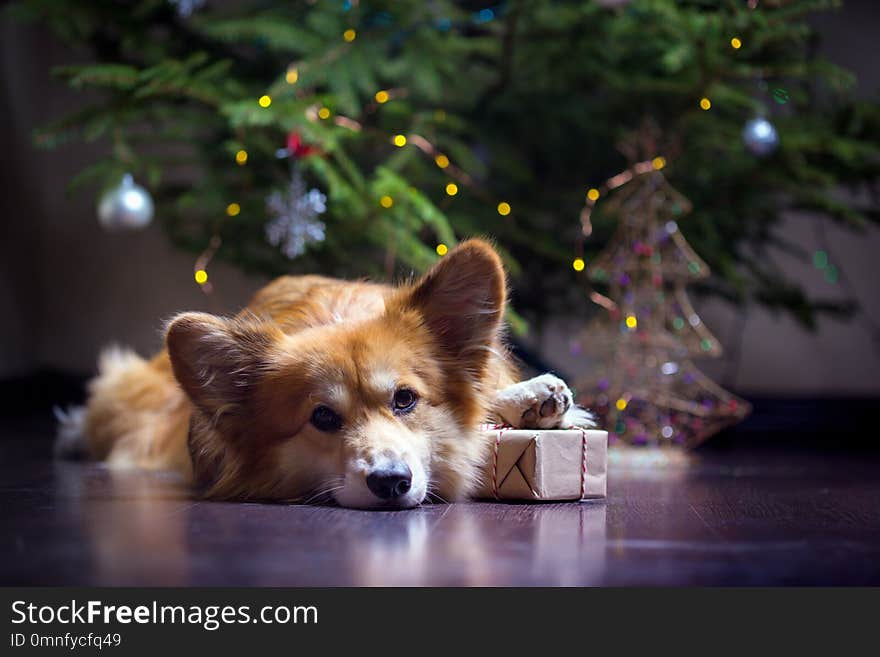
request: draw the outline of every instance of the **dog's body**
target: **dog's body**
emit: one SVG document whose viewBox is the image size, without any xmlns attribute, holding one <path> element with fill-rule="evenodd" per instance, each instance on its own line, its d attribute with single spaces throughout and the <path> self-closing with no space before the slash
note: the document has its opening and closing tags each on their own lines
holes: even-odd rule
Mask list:
<svg viewBox="0 0 880 657">
<path fill-rule="evenodd" d="M 501 337 L 507 286 L 500 260 L 490 245 L 473 239 L 452 251 L 417 283 L 399 288 L 363 282 L 344 282 L 317 276 L 281 277 L 260 291 L 243 312 L 231 320 L 200 313 L 184 313 L 168 324 L 167 349 L 148 361 L 118 349 L 104 354 L 84 413 L 67 416 L 58 441 L 62 452 L 76 445 L 78 433 L 69 425 L 81 422 L 86 454 L 114 465 L 177 470 L 190 478 L 207 497 L 230 499 L 330 500 L 353 507 L 413 507 L 432 495 L 442 499 L 461 499 L 474 488 L 486 445 L 477 436 L 478 423 L 492 419 L 513 425 L 545 428 L 589 423 L 589 414 L 573 405 L 571 393 L 562 381 L 549 374 L 521 383 Z"/>
</svg>

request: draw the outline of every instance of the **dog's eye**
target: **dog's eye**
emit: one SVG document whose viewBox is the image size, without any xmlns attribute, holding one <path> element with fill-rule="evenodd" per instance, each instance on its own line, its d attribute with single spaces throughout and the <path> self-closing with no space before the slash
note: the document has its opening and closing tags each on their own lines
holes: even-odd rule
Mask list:
<svg viewBox="0 0 880 657">
<path fill-rule="evenodd" d="M 312 424 L 321 431 L 328 432 L 338 431 L 342 425 L 342 418 L 334 411 L 328 407 L 323 405 L 315 408 L 310 419 Z"/>
<path fill-rule="evenodd" d="M 411 411 L 415 407 L 417 400 L 417 396 L 415 392 L 406 388 L 401 388 L 395 392 L 393 400 L 393 408 L 396 413 L 405 413 Z"/>
</svg>

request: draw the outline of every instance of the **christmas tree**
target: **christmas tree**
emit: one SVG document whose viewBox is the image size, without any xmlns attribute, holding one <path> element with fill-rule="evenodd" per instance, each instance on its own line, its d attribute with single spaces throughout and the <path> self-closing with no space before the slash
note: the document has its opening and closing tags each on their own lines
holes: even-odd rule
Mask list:
<svg viewBox="0 0 880 657">
<path fill-rule="evenodd" d="M 618 230 L 588 270 L 589 278 L 608 289 L 607 296 L 593 290 L 591 298 L 606 311 L 595 319 L 584 332 L 580 343 L 593 360 L 586 376 L 577 385 L 583 403 L 595 409 L 608 431 L 610 441 L 621 439 L 634 444 L 675 444 L 693 447 L 713 433 L 749 414 L 748 404 L 714 384 L 697 369 L 689 358 L 694 355 L 719 356 L 722 349 L 717 339 L 709 332 L 687 298 L 685 284 L 709 277 L 708 267 L 684 239 L 677 222 L 692 209 L 688 200 L 669 185 L 661 171 L 663 161 L 645 162 L 623 173 L 624 185 L 606 202 L 605 213 L 618 217 Z"/>
<path fill-rule="evenodd" d="M 608 236 L 601 219 L 583 254 L 576 251 L 581 228 L 575 219 L 585 191 L 627 163 L 614 147 L 649 118 L 663 130 L 654 155 L 666 158 L 666 173 L 694 203 L 688 237 L 716 274 L 703 287 L 736 303 L 751 300 L 792 311 L 806 326 L 814 322 L 816 310 L 843 312 L 849 305 L 806 296 L 758 246 L 785 243 L 774 229 L 783 211 L 798 207 L 857 228 L 877 219 L 877 210 L 840 199 L 838 189 L 875 181 L 880 167 L 880 115 L 875 104 L 853 100 L 853 75 L 821 59 L 807 18 L 838 5 L 831 0 L 755 0 L 719 3 L 647 0 L 569 3 L 549 0 L 495 2 L 219 0 L 18 0 L 7 8 L 23 18 L 42 24 L 89 57 L 55 71 L 72 88 L 90 91 L 91 100 L 35 135 L 39 147 L 60 147 L 76 140 L 102 140 L 107 154 L 71 181 L 72 188 L 114 188 L 128 174 L 154 197 L 156 219 L 175 243 L 198 254 L 196 282 L 208 289 L 211 255 L 265 275 L 306 272 L 389 277 L 423 269 L 462 237 L 483 233 L 496 238 L 516 285 L 516 305 L 533 319 L 557 307 L 584 309 L 578 277 L 569 266 L 575 254 L 589 262 Z"/>
</svg>

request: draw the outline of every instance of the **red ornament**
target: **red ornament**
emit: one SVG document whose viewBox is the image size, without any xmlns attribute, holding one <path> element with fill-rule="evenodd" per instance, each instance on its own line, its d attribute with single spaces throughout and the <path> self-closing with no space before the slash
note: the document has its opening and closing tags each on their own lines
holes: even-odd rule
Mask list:
<svg viewBox="0 0 880 657">
<path fill-rule="evenodd" d="M 304 144 L 301 133 L 296 130 L 290 132 L 287 138 L 287 149 L 289 157 L 299 158 L 306 157 L 310 155 L 318 153 L 318 149 L 312 146 Z"/>
</svg>

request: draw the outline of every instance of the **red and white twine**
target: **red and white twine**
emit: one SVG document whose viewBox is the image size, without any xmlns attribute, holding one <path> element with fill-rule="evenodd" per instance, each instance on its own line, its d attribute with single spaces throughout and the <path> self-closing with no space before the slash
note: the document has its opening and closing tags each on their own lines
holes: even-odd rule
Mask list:
<svg viewBox="0 0 880 657">
<path fill-rule="evenodd" d="M 581 484 L 581 490 L 580 499 L 584 499 L 586 496 L 587 463 L 587 444 L 586 431 L 582 428 L 580 428 L 582 439 L 582 461 Z"/>
<path fill-rule="evenodd" d="M 498 430 L 494 446 L 493 457 L 492 482 L 493 496 L 497 499 L 499 499 L 498 490 L 497 473 L 498 475 L 498 456 L 500 444 L 504 433 L 510 427 L 500 427 Z"/>
<path fill-rule="evenodd" d="M 492 472 L 492 491 L 495 499 L 500 499 L 498 491 L 498 456 L 501 441 L 505 432 L 513 428 L 509 426 L 496 424 L 482 424 L 480 430 L 497 430 L 494 442 Z M 582 442 L 582 453 L 580 485 L 580 499 L 586 498 L 587 464 L 587 439 L 586 430 L 581 427 L 569 426 L 567 430 L 580 430 Z"/>
</svg>

